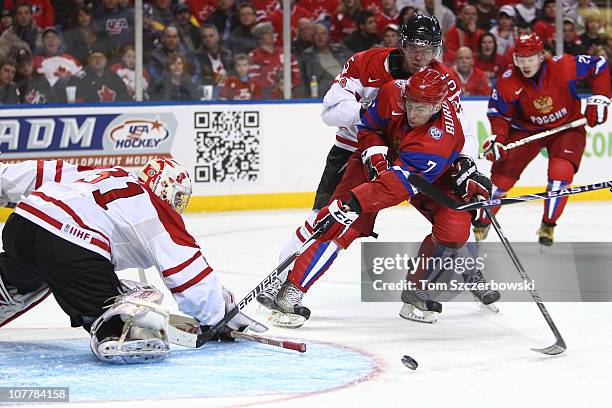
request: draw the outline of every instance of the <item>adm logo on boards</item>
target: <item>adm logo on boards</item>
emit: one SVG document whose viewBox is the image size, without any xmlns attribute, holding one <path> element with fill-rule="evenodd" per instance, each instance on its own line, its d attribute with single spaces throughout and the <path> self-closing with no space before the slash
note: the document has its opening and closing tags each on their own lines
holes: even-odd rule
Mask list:
<svg viewBox="0 0 612 408">
<path fill-rule="evenodd" d="M 170 132 L 167 125 L 157 117 L 155 120 L 139 119 L 133 119 L 125 120 L 111 129 L 108 134 L 113 146 L 114 150 L 133 149 L 153 149 L 158 148 L 161 143 L 169 138 Z"/>
</svg>

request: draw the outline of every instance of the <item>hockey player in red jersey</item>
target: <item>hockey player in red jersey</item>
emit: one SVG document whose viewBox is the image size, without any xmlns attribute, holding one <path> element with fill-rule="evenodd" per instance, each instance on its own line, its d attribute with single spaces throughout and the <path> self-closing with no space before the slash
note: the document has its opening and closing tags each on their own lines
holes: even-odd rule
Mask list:
<svg viewBox="0 0 612 408">
<path fill-rule="evenodd" d="M 493 162 L 491 179 L 494 185 L 494 197 L 504 197 L 518 180 L 523 170 L 539 153 L 543 147 L 548 150 L 548 190 L 558 190 L 568 187 L 579 168 L 586 142 L 585 127 L 573 128 L 534 142 L 506 151 L 505 145 L 541 131 L 554 128 L 586 116 L 588 125 L 592 127 L 605 122 L 611 93 L 609 65 L 604 57 L 585 55 L 565 55 L 551 58 L 545 57 L 543 43 L 536 34 L 521 36 L 517 42 L 513 57 L 515 67 L 505 72 L 497 82 L 489 101 L 488 115 L 493 134 L 483 145 L 485 157 Z M 567 197 L 545 200 L 541 225 L 538 231 L 540 245 L 552 246 L 554 229 L 567 201 Z M 587 99 L 585 113 L 581 113 L 581 102 L 576 91 L 576 81 L 589 80 L 594 95 Z M 485 239 L 490 227 L 490 222 L 484 211 L 474 223 L 474 233 L 478 240 Z"/>
<path fill-rule="evenodd" d="M 331 265 L 340 250 L 348 247 L 356 238 L 372 235 L 376 212 L 407 200 L 432 223 L 432 232 L 424 240 L 421 249 L 421 256 L 452 255 L 458 251 L 467 250 L 465 243 L 470 235 L 471 217 L 469 213 L 450 210 L 421 194 L 409 184 L 407 177 L 410 173 L 418 174 L 447 192 L 470 202 L 475 196 L 490 197 L 490 181 L 476 170 L 473 160 L 461 154 L 465 143 L 463 131 L 452 101 L 448 96 L 448 86 L 446 76 L 426 66 L 408 79 L 389 82 L 381 90 L 359 125 L 359 149 L 350 158 L 346 170 L 330 204 L 319 212 L 313 223 L 313 231 L 320 229 L 324 232 L 297 259 L 275 300 L 271 322 L 289 327 L 299 327 L 311 314 L 301 303 L 302 296 Z M 429 297 L 428 292 L 418 289 L 403 291 L 402 296 L 404 304 L 400 315 L 408 319 L 434 323 L 442 306 Z M 475 294 L 484 305 L 498 301 L 499 292 L 485 290 Z M 472 271 L 463 278 L 469 281 L 484 281 L 480 272 Z M 434 271 L 422 269 L 415 276 L 417 281 L 431 277 Z M 414 313 L 416 309 L 422 310 L 419 314 Z M 395 164 L 389 169 L 389 161 Z"/>
<path fill-rule="evenodd" d="M 169 352 L 167 332 L 168 312 L 161 307 L 162 293 L 151 286 L 119 279 L 114 272 L 128 268 L 156 268 L 182 312 L 196 319 L 204 330 L 220 321 L 234 306 L 233 294 L 223 286 L 203 255 L 199 245 L 187 231 L 180 215 L 187 205 L 191 194 L 191 183 L 187 170 L 172 159 L 152 159 L 136 177 L 120 167 L 96 170 L 74 166 L 61 160 L 31 161 L 10 165 L 0 164 L 0 202 L 17 204 L 15 212 L 7 220 L 2 235 L 4 252 L 0 254 L 0 326 L 4 325 L 41 302 L 51 291 L 74 327 L 81 326 L 91 333 L 91 349 L 100 360 L 112 362 L 143 362 L 159 360 Z M 227 325 L 233 329 L 251 326 L 259 330 L 263 327 L 240 313 Z"/>
<path fill-rule="evenodd" d="M 329 204 L 331 197 L 343 176 L 349 157 L 358 149 L 357 134 L 357 126 L 360 122 L 361 117 L 384 84 L 397 79 L 406 79 L 423 67 L 429 66 L 442 73 L 446 73 L 449 90 L 448 99 L 452 101 L 464 128 L 465 140 L 463 153 L 475 159 L 478 148 L 478 139 L 467 123 L 464 112 L 460 108 L 460 91 L 459 82 L 451 68 L 444 66 L 436 60 L 442 53 L 442 30 L 436 17 L 415 14 L 400 29 L 399 48 L 377 48 L 355 54 L 347 61 L 341 73 L 325 96 L 323 102 L 324 108 L 322 119 L 328 125 L 337 127 L 335 143 L 328 154 L 324 171 L 317 188 L 313 208 L 304 225 L 296 230 L 280 254 L 281 261 L 299 248 L 312 229 L 312 222 L 321 208 Z M 280 280 L 276 280 L 257 299 L 259 303 L 267 307 L 272 305 L 282 282 L 284 276 Z"/>
</svg>

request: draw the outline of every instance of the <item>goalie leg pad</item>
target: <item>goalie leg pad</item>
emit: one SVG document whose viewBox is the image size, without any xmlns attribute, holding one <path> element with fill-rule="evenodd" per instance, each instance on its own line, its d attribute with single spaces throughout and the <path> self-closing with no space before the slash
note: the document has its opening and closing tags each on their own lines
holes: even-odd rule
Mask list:
<svg viewBox="0 0 612 408">
<path fill-rule="evenodd" d="M 124 280 L 121 285 L 128 290 L 125 294 L 118 296 L 108 310 L 94 322 L 91 328 L 91 335 L 90 346 L 94 355 L 104 362 L 123 364 L 128 363 L 146 363 L 160 361 L 168 355 L 170 350 L 168 337 L 169 311 L 161 306 L 163 294 L 153 286 Z"/>
</svg>

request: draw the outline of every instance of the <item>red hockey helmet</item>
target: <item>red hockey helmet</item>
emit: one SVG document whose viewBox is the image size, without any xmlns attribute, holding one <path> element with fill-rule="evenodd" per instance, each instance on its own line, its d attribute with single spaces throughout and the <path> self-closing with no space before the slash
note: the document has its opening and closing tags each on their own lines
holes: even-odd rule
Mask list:
<svg viewBox="0 0 612 408">
<path fill-rule="evenodd" d="M 520 37 L 516 43 L 515 47 L 514 54 L 519 57 L 528 57 L 540 53 L 544 51 L 544 45 L 542 41 L 537 34 L 527 34 Z"/>
<path fill-rule="evenodd" d="M 425 103 L 435 105 L 441 104 L 448 93 L 448 85 L 445 76 L 430 67 L 424 67 L 411 76 L 406 82 L 404 90 L 404 95 L 407 101 L 415 103 Z"/>
</svg>

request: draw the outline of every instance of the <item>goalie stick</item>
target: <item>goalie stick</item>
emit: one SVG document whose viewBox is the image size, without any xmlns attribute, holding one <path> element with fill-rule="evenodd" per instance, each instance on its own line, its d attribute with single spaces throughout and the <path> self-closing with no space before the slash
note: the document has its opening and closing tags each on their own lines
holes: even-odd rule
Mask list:
<svg viewBox="0 0 612 408">
<path fill-rule="evenodd" d="M 609 188 L 612 192 L 612 180 L 608 181 L 563 189 L 519 196 L 511 197 L 498 198 L 470 203 L 465 203 L 461 201 L 455 200 L 441 191 L 436 187 L 426 181 L 420 176 L 416 174 L 411 174 L 407 177 L 409 182 L 420 191 L 447 207 L 457 211 L 465 211 L 476 210 L 536 200 L 545 200 L 553 198 L 566 196 L 604 189 Z"/>
<path fill-rule="evenodd" d="M 276 278 L 283 271 L 299 256 L 305 247 L 320 236 L 324 230 L 318 229 L 307 239 L 297 251 L 290 255 L 283 261 L 252 290 L 229 312 L 214 326 L 209 330 L 197 336 L 195 347 L 198 348 L 202 346 L 218 334 L 221 329 L 237 314 L 244 308 Z"/>
<path fill-rule="evenodd" d="M 543 303 L 541 298 L 536 290 L 530 288 L 529 291 L 532 297 L 546 321 L 555 336 L 556 342 L 551 346 L 539 349 L 535 348 L 530 349 L 534 351 L 549 355 L 555 355 L 563 353 L 567 348 L 565 343 L 550 314 Z M 520 261 L 492 211 L 487 208 L 484 209 L 490 219 L 493 226 L 500 239 L 521 277 L 525 281 L 531 281 Z"/>
</svg>

